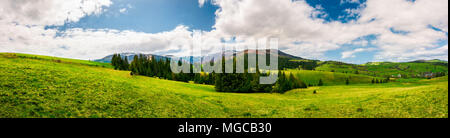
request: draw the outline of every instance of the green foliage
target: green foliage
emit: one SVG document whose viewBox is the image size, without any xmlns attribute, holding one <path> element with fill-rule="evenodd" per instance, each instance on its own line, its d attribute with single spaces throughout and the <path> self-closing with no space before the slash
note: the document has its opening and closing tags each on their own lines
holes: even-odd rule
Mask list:
<svg viewBox="0 0 450 138">
<path fill-rule="evenodd" d="M 185 76 L 187 76 L 186 74 L 182 74 L 178 75 L 173 73 L 172 72 L 170 68 L 170 59 L 156 59 L 155 56 L 149 57 L 142 55 L 135 55 L 132 62 L 130 66 L 130 70 L 132 75 L 140 75 L 144 76 L 155 77 L 171 80 L 175 80 L 179 81 L 188 82 L 190 79 Z"/>
<path fill-rule="evenodd" d="M 318 86 L 323 86 L 324 85 L 322 79 L 319 79 Z"/>
<path fill-rule="evenodd" d="M 129 70 L 129 66 L 131 65 L 129 65 L 127 57 L 123 58 L 122 58 L 120 54 L 114 54 L 111 61 L 112 66 L 114 66 L 114 69 L 119 70 Z"/>
<path fill-rule="evenodd" d="M 152 77 L 156 77 L 165 79 L 178 81 L 185 82 L 189 82 L 191 81 L 198 84 L 204 84 L 215 85 L 215 90 L 218 92 L 232 92 L 241 93 L 264 92 L 276 92 L 283 93 L 289 90 L 300 88 L 307 88 L 306 84 L 302 81 L 298 80 L 294 77 L 290 78 L 286 78 L 285 73 L 279 75 L 281 75 L 280 79 L 277 84 L 271 85 L 263 85 L 259 83 L 260 77 L 269 74 L 261 74 L 257 68 L 257 73 L 248 73 L 248 69 L 245 70 L 245 73 L 229 73 L 225 73 L 225 62 L 221 62 L 223 72 L 219 73 L 193 73 L 194 65 L 190 63 L 190 72 L 173 73 L 170 68 L 170 63 L 169 59 L 163 60 L 157 60 L 154 56 L 150 58 L 146 57 L 142 55 L 136 55 L 133 60 L 131 64 L 128 69 L 131 71 L 130 75 L 139 75 Z M 128 67 L 128 63 L 123 61 L 120 54 L 113 55 L 112 63 L 116 69 L 122 70 L 123 63 Z M 236 57 L 233 58 L 234 72 L 235 72 L 236 68 Z M 184 61 L 179 60 L 179 65 L 181 65 Z M 226 61 L 225 57 L 222 57 L 222 61 Z M 188 62 L 183 64 L 189 64 Z M 275 87 L 277 89 L 272 89 Z"/>
<path fill-rule="evenodd" d="M 244 93 L 265 92 L 272 92 L 272 89 L 273 85 L 266 85 L 260 84 L 260 77 L 268 74 L 261 74 L 259 70 L 260 69 L 256 69 L 256 73 L 248 73 L 248 69 L 247 68 L 244 72 L 246 73 L 225 73 L 225 62 L 221 62 L 222 64 L 222 73 L 217 73 L 215 77 L 215 87 L 217 92 L 227 92 Z M 234 72 L 236 72 L 236 58 L 237 57 L 233 58 Z M 222 57 L 222 61 L 226 61 L 225 57 Z M 248 64 L 248 61 L 244 62 Z"/>
<path fill-rule="evenodd" d="M 302 81 L 292 76 L 288 78 L 284 72 L 278 72 L 278 81 L 274 84 L 260 84 L 260 77 L 267 76 L 271 74 L 274 75 L 273 71 L 271 72 L 261 73 L 258 67 L 258 63 L 257 61 L 256 73 L 248 73 L 248 55 L 244 55 L 244 57 L 239 57 L 245 59 L 244 65 L 246 65 L 244 73 L 222 73 L 216 75 L 215 80 L 216 78 L 215 85 L 216 91 L 221 92 L 228 92 L 245 93 L 264 92 L 268 93 L 269 92 L 284 93 L 290 90 L 300 88 L 307 88 L 307 85 Z M 234 72 L 235 72 L 236 68 L 236 57 L 233 58 Z M 225 71 L 225 62 L 222 62 L 222 71 Z M 226 61 L 225 57 L 222 57 L 222 61 Z M 258 61 L 258 55 L 255 60 Z"/>
</svg>

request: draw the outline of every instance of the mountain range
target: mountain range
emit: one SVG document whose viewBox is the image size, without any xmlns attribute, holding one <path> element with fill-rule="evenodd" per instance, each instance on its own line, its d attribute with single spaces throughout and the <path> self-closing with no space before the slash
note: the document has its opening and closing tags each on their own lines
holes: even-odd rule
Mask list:
<svg viewBox="0 0 450 138">
<path fill-rule="evenodd" d="M 146 57 L 150 57 L 155 56 L 156 59 L 161 59 L 172 58 L 175 56 L 169 55 L 164 55 L 166 56 L 152 54 L 132 53 L 117 53 L 120 54 L 123 58 L 127 57 L 128 61 L 132 63 L 134 56 L 138 55 L 142 55 Z M 223 54 L 229 55 L 234 54 L 238 56 L 245 55 L 243 54 L 255 53 L 260 54 L 264 53 L 264 50 L 247 50 L 243 51 L 225 51 Z M 192 60 L 195 62 L 199 62 L 206 58 L 211 59 L 217 59 L 222 57 L 222 54 L 223 53 L 214 53 L 216 54 L 211 54 L 206 56 L 200 57 L 192 57 Z M 293 60 L 309 60 L 304 58 L 291 55 L 284 52 L 280 50 L 278 50 L 278 54 L 280 58 L 285 58 Z M 103 58 L 95 60 L 93 61 L 104 63 L 111 63 L 111 60 L 113 56 L 113 54 L 106 56 Z M 188 62 L 191 57 L 187 56 L 188 57 L 179 57 L 182 59 Z"/>
</svg>

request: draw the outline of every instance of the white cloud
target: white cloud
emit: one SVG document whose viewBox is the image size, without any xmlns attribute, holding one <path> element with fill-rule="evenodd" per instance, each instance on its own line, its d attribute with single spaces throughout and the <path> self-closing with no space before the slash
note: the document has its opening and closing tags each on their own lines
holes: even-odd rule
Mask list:
<svg viewBox="0 0 450 138">
<path fill-rule="evenodd" d="M 360 3 L 360 0 L 341 0 L 340 4 L 341 2 L 341 4 L 348 3 Z"/>
<path fill-rule="evenodd" d="M 379 36 L 375 43 L 382 51 L 375 55 L 375 59 L 383 60 L 400 61 L 413 60 L 427 58 L 427 56 L 420 53 L 429 53 L 426 51 L 432 51 L 441 45 L 435 44 L 443 40 L 448 40 L 448 36 L 443 32 L 437 31 L 429 27 L 430 25 L 448 32 L 448 0 L 417 0 L 414 2 L 403 0 L 371 0 L 366 3 L 367 7 L 361 12 L 361 17 L 359 22 L 364 23 L 368 22 L 374 27 L 380 27 Z M 395 34 L 390 31 L 391 28 L 407 32 L 407 34 Z M 447 57 L 448 53 L 442 53 L 441 57 Z M 423 52 L 414 52 L 419 50 Z"/>
<path fill-rule="evenodd" d="M 296 52 L 294 54 L 305 57 L 321 55 L 325 52 L 339 48 L 344 44 L 351 43 L 361 37 L 369 35 L 375 35 L 379 37 L 372 42 L 381 50 L 376 56 L 377 59 L 389 60 L 424 58 L 423 56 L 408 55 L 406 58 L 404 53 L 416 49 L 430 50 L 430 48 L 437 47 L 436 42 L 448 39 L 446 33 L 448 29 L 448 0 L 417 0 L 414 2 L 403 0 L 369 0 L 357 9 L 347 10 L 351 15 L 361 17 L 357 20 L 346 23 L 335 21 L 325 23 L 322 19 L 313 17 L 321 10 L 308 5 L 305 1 L 277 0 L 216 0 L 213 2 L 221 8 L 217 13 L 215 28 L 224 35 L 247 36 L 256 37 L 273 36 L 281 38 L 280 44 L 286 49 L 291 49 Z M 391 33 L 390 28 L 410 32 L 406 35 Z M 321 50 L 313 50 L 316 52 L 323 52 L 312 54 L 308 51 L 303 52 L 298 49 L 310 49 L 307 47 L 314 47 Z M 439 32 L 428 27 L 431 25 L 443 30 L 445 32 Z M 366 46 L 369 42 L 361 41 L 361 46 Z M 353 0 L 343 2 L 359 3 L 359 1 Z M 296 42 L 301 42 L 300 44 L 292 45 Z M 323 47 L 324 43 L 330 46 Z"/>
<path fill-rule="evenodd" d="M 94 14 L 101 14 L 112 2 L 104 0 L 97 0 L 83 1 L 79 0 L 63 1 L 56 0 L 52 1 L 48 0 L 38 1 L 18 1 L 8 0 L 6 1 L 0 1 L 0 52 L 15 52 L 55 56 L 82 59 L 97 59 L 113 53 L 122 52 L 157 53 L 178 55 L 189 54 L 184 51 L 189 51 L 189 45 L 192 41 L 192 36 L 193 32 L 189 31 L 187 27 L 181 25 L 172 30 L 153 34 L 126 30 L 121 31 L 112 29 L 91 29 L 73 28 L 61 32 L 56 29 L 45 28 L 49 25 L 62 25 L 66 22 L 76 22 L 82 17 Z M 133 6 L 127 5 L 128 9 Z"/>
<path fill-rule="evenodd" d="M 346 9 L 345 12 L 346 12 L 350 15 L 347 16 L 352 17 L 356 17 L 360 15 L 361 9 L 362 8 L 358 8 L 356 9 Z"/>
<path fill-rule="evenodd" d="M 57 31 L 52 29 L 45 30 L 39 27 L 29 27 L 18 25 L 12 25 L 7 28 L 15 31 L 17 35 L 11 35 L 8 37 L 1 37 L 1 42 L 5 42 L 4 44 L 0 43 L 0 50 L 3 52 L 15 52 L 35 54 L 48 55 L 81 59 L 97 59 L 110 54 L 120 52 L 158 53 L 165 53 L 168 51 L 175 51 L 172 53 L 166 53 L 179 55 L 186 54 L 182 52 L 190 49 L 189 45 L 192 39 L 192 32 L 186 27 L 180 26 L 171 31 L 152 34 L 130 31 L 122 31 L 109 29 L 91 30 L 86 30 L 78 28 L 66 30 L 62 36 L 56 36 Z M 12 33 L 10 32 L 4 32 L 3 27 L 0 29 L 2 33 Z"/>
<path fill-rule="evenodd" d="M 365 47 L 369 45 L 370 42 L 368 40 L 362 39 L 360 40 L 354 41 L 353 40 L 352 45 Z"/>
<path fill-rule="evenodd" d="M 198 0 L 199 4 L 199 7 L 203 7 L 203 5 L 209 0 Z"/>
<path fill-rule="evenodd" d="M 128 10 L 133 8 L 134 7 L 130 4 L 126 4 L 125 6 L 124 4 L 124 7 L 119 9 L 120 14 L 121 13 L 125 13 L 129 11 Z"/>
<path fill-rule="evenodd" d="M 113 3 L 109 0 L 47 0 L 0 0 L 0 22 L 4 23 L 5 22 L 9 23 L 13 22 L 24 25 L 63 25 L 66 21 L 73 22 L 77 22 L 82 17 L 87 15 L 98 14 L 102 13 L 105 9 L 103 8 L 109 6 Z"/>
<path fill-rule="evenodd" d="M 316 58 L 320 58 L 324 52 L 337 49 L 338 45 L 350 42 L 358 37 L 369 34 L 364 29 L 365 25 L 360 25 L 356 24 L 352 25 L 336 22 L 324 23 L 324 20 L 313 16 L 320 12 L 322 12 L 310 6 L 304 1 L 278 0 L 246 0 L 242 1 L 238 0 L 217 0 L 213 2 L 222 8 L 217 13 L 216 22 L 215 26 L 216 30 L 226 36 L 229 35 L 255 37 L 280 37 L 280 47 L 287 49 L 291 49 L 296 52 L 289 51 L 291 53 L 305 57 Z M 307 50 L 301 52 L 299 49 Z M 320 52 L 313 54 L 310 52 Z M 297 42 L 301 43 L 294 45 Z"/>
<path fill-rule="evenodd" d="M 94 59 L 118 52 L 139 52 L 148 53 L 170 51 L 187 51 L 186 42 L 192 39 L 192 33 L 186 26 L 180 26 L 170 31 L 153 34 L 131 31 L 122 31 L 111 29 L 99 29 L 99 30 L 75 28 L 59 32 L 55 29 L 45 29 L 45 26 L 52 25 L 62 25 L 66 22 L 76 22 L 82 17 L 94 14 L 99 14 L 113 3 L 108 0 L 92 0 L 88 1 L 74 0 L 67 0 L 63 1 L 55 0 L 27 1 L 5 0 L 0 2 L 0 52 L 16 52 L 56 56 L 83 59 Z"/>
<path fill-rule="evenodd" d="M 119 10 L 120 13 L 125 13 L 127 10 L 127 8 L 122 8 L 120 9 Z"/>
<path fill-rule="evenodd" d="M 373 48 L 358 48 L 351 51 L 348 51 L 342 52 L 342 57 L 340 57 L 344 59 L 349 58 L 355 58 L 356 56 L 354 54 L 362 52 L 366 52 L 376 50 Z"/>
</svg>

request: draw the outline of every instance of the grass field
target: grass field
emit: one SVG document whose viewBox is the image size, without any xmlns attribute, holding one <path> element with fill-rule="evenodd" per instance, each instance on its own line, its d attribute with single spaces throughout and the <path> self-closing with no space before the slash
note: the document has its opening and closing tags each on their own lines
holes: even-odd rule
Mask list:
<svg viewBox="0 0 450 138">
<path fill-rule="evenodd" d="M 293 90 L 283 94 L 258 93 L 254 94 L 221 93 L 215 92 L 213 86 L 184 83 L 139 76 L 130 76 L 129 72 L 112 70 L 108 65 L 93 62 L 20 54 L 0 54 L 0 118 L 6 118 L 16 117 L 23 118 L 43 117 L 48 118 L 63 118 L 67 117 L 96 118 L 100 117 L 113 118 L 195 118 L 199 117 L 210 118 L 327 118 L 448 118 L 448 76 L 429 80 L 419 80 L 408 82 L 401 82 L 382 84 L 363 84 L 327 86 Z M 315 89 L 318 94 L 312 94 Z"/>
<path fill-rule="evenodd" d="M 371 84 L 373 79 L 377 79 L 381 80 L 385 78 L 375 77 L 374 77 L 363 75 L 347 73 L 330 72 L 322 71 L 301 70 L 296 70 L 290 69 L 292 70 L 286 70 L 287 74 L 292 74 L 307 84 L 317 85 L 320 79 L 323 81 L 324 86 L 339 85 L 346 85 L 346 80 L 348 79 L 351 85 L 352 84 Z"/>
<path fill-rule="evenodd" d="M 349 73 L 355 73 L 357 70 L 359 74 L 369 75 L 372 76 L 383 77 L 392 76 L 392 75 L 396 76 L 400 74 L 405 78 L 417 77 L 417 75 L 420 75 L 425 72 L 429 72 L 438 73 L 436 72 L 447 73 L 448 71 L 448 63 L 443 61 L 431 60 L 419 63 L 413 62 L 395 63 L 397 62 L 376 62 L 359 65 L 348 64 L 337 62 L 321 62 L 319 66 L 314 70 L 320 71 L 337 72 L 344 73 L 342 72 Z"/>
</svg>

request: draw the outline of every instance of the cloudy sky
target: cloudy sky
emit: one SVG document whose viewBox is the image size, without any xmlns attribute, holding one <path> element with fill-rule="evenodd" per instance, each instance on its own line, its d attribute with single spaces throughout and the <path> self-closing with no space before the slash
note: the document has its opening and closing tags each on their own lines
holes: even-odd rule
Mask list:
<svg viewBox="0 0 450 138">
<path fill-rule="evenodd" d="M 113 53 L 128 52 L 150 53 L 164 55 L 187 55 L 193 41 L 198 39 L 203 47 L 211 48 L 226 43 L 241 46 L 251 44 L 255 38 L 275 37 L 279 39 L 280 49 L 287 53 L 306 58 L 325 60 L 334 60 L 355 63 L 363 63 L 373 61 L 408 61 L 420 59 L 435 59 L 448 60 L 448 0 L 267 0 L 0 0 L 0 52 L 15 52 L 35 54 L 82 59 L 97 59 Z M 215 51 L 206 49 L 205 53 Z"/>
</svg>

